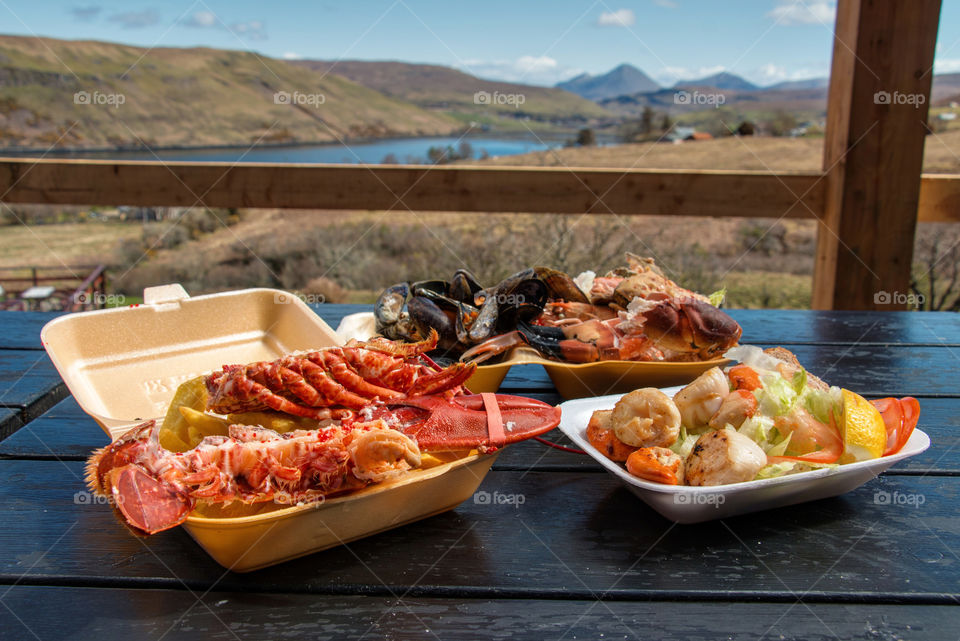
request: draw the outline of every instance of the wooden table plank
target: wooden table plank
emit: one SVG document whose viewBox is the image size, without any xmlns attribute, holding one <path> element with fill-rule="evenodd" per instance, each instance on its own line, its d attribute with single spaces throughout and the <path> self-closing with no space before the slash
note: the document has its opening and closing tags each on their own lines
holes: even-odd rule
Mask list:
<svg viewBox="0 0 960 641">
<path fill-rule="evenodd" d="M 0 407 L 0 444 L 4 438 L 9 436 L 22 426 L 21 410 L 14 408 L 6 408 Z"/>
<path fill-rule="evenodd" d="M 47 322 L 63 314 L 62 312 L 0 312 L 0 325 L 3 329 L 0 333 L 0 349 L 26 349 L 43 350 L 40 337 L 40 331 Z"/>
<path fill-rule="evenodd" d="M 67 390 L 49 358 L 44 352 L 33 350 L 12 350 L 0 349 L 0 407 L 12 408 L 20 411 L 21 419 L 25 422 L 34 419 L 66 396 Z"/>
<path fill-rule="evenodd" d="M 288 591 L 293 586 L 302 592 L 390 595 L 387 586 L 426 597 L 463 589 L 478 597 L 536 596 L 587 598 L 596 590 L 611 590 L 620 598 L 703 599 L 722 591 L 729 599 L 788 598 L 801 591 L 820 601 L 867 593 L 878 599 L 922 598 L 933 604 L 960 596 L 956 575 L 960 535 L 959 484 L 945 477 L 885 476 L 843 497 L 693 526 L 675 526 L 654 513 L 610 476 L 592 473 L 491 472 L 481 488 L 484 492 L 523 496 L 520 506 L 469 500 L 453 511 L 341 547 L 247 575 L 225 574 L 180 528 L 144 539 L 135 537 L 117 523 L 109 506 L 91 503 L 82 482 L 82 463 L 51 461 L 0 461 L 0 505 L 6 526 L 0 531 L 0 581 L 36 584 L 138 580 L 155 587 L 179 587 L 181 579 L 195 589 L 207 589 L 215 582 L 224 590 Z"/>
<path fill-rule="evenodd" d="M 397 597 L 332 596 L 319 599 L 312 595 L 215 592 L 195 595 L 183 590 L 166 590 L 15 586 L 5 595 L 0 620 L 6 639 L 41 638 L 101 639 L 105 638 L 154 639 L 166 636 L 178 639 L 341 639 L 365 637 L 399 639 L 515 639 L 521 629 L 525 638 L 621 638 L 640 639 L 652 635 L 660 639 L 735 638 L 739 640 L 836 638 L 869 640 L 903 638 L 940 641 L 954 637 L 960 624 L 960 608 L 945 606 L 900 605 L 893 611 L 885 605 L 739 603 L 670 602 L 654 601 L 632 602 L 584 600 L 482 599 L 452 599 Z M 53 617 L 37 603 L 56 604 L 57 616 Z"/>
<path fill-rule="evenodd" d="M 778 343 L 791 345 L 809 343 L 879 343 L 883 344 L 960 345 L 960 316 L 951 312 L 882 312 L 786 310 L 730 309 L 726 311 L 740 323 L 744 330 L 744 341 L 752 343 Z M 62 314 L 58 312 L 1 312 L 4 330 L 0 335 L 0 349 L 42 349 L 39 336 L 44 323 Z M 316 304 L 309 306 L 334 329 L 343 317 L 349 314 L 371 311 L 371 305 Z"/>
</svg>

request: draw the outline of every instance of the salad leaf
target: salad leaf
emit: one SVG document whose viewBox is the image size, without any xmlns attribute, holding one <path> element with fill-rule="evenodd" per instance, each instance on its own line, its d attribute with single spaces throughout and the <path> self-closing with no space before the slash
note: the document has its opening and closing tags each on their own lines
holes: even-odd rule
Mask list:
<svg viewBox="0 0 960 641">
<path fill-rule="evenodd" d="M 708 296 L 709 304 L 715 307 L 720 307 L 724 300 L 727 292 L 727 288 L 723 288 L 714 292 Z"/>
</svg>

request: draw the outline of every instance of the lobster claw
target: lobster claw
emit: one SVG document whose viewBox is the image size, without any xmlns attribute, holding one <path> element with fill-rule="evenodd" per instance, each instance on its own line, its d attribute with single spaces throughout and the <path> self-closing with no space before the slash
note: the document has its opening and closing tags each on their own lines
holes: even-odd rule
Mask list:
<svg viewBox="0 0 960 641">
<path fill-rule="evenodd" d="M 392 427 L 415 439 L 423 451 L 440 451 L 474 449 L 489 452 L 508 444 L 535 437 L 556 427 L 560 423 L 561 409 L 540 401 L 522 397 L 489 393 L 459 396 L 448 400 L 439 395 L 390 401 L 373 409 L 372 419 L 383 418 Z"/>
</svg>

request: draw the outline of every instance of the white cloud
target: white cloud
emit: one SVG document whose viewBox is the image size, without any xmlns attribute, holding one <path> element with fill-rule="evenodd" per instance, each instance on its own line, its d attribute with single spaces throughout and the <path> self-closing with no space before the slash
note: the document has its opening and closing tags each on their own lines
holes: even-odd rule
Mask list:
<svg viewBox="0 0 960 641">
<path fill-rule="evenodd" d="M 836 3 L 823 1 L 807 2 L 803 0 L 780 0 L 778 5 L 768 13 L 767 17 L 773 18 L 777 23 L 785 25 L 821 24 L 831 25 L 835 21 Z"/>
<path fill-rule="evenodd" d="M 225 28 L 240 37 L 250 40 L 267 40 L 265 24 L 258 20 L 234 23 L 226 27 L 216 14 L 207 10 L 195 12 L 180 22 L 184 26 L 198 28 L 209 28 L 220 29 Z"/>
<path fill-rule="evenodd" d="M 934 71 L 936 74 L 947 73 L 951 73 L 960 71 L 960 59 L 935 59 L 934 64 Z"/>
<path fill-rule="evenodd" d="M 216 15 L 210 11 L 199 11 L 194 13 L 182 21 L 182 24 L 189 27 L 206 28 L 217 26 L 218 20 Z"/>
<path fill-rule="evenodd" d="M 600 15 L 597 21 L 597 25 L 603 26 L 629 27 L 636 23 L 636 17 L 633 11 L 629 9 L 620 9 L 615 11 L 605 12 Z"/>
<path fill-rule="evenodd" d="M 133 11 L 120 13 L 112 15 L 109 20 L 120 24 L 122 28 L 129 29 L 136 29 L 154 26 L 160 22 L 160 16 L 156 11 L 149 9 L 141 11 Z"/>
<path fill-rule="evenodd" d="M 266 40 L 267 36 L 264 23 L 258 20 L 256 21 L 234 23 L 230 25 L 229 29 L 239 36 L 251 40 Z"/>
<path fill-rule="evenodd" d="M 286 60 L 298 60 L 302 59 L 302 55 L 295 52 L 289 51 L 282 54 L 282 58 Z"/>
<path fill-rule="evenodd" d="M 525 55 L 513 60 L 496 60 L 492 61 L 475 59 L 463 61 L 460 70 L 482 78 L 539 85 L 553 85 L 583 72 L 579 69 L 565 67 L 549 56 L 535 56 Z"/>
</svg>

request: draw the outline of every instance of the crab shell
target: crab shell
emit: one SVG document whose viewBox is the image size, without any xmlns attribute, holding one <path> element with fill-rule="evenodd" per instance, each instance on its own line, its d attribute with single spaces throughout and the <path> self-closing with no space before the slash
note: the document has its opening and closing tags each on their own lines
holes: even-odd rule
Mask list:
<svg viewBox="0 0 960 641">
<path fill-rule="evenodd" d="M 718 357 L 729 348 L 735 346 L 742 335 L 742 329 L 736 321 L 717 307 L 693 298 L 665 300 L 643 314 L 645 318 L 644 331 L 659 347 L 681 352 L 696 352 L 706 359 Z"/>
</svg>

